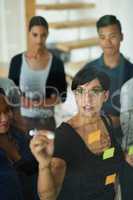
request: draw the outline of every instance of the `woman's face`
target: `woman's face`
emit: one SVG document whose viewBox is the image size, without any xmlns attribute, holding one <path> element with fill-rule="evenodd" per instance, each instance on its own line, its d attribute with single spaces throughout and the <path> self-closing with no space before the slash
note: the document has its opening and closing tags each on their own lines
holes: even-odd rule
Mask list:
<svg viewBox="0 0 133 200">
<path fill-rule="evenodd" d="M 39 25 L 35 26 L 33 26 L 29 32 L 29 41 L 30 45 L 33 45 L 31 46 L 37 49 L 44 48 L 48 34 L 48 33 L 47 29 L 43 26 Z"/>
<path fill-rule="evenodd" d="M 96 115 L 99 115 L 103 104 L 107 99 L 108 97 L 108 93 L 110 92 L 103 90 L 103 89 L 98 79 L 95 79 L 90 82 L 80 86 L 75 90 L 75 96 L 77 105 L 79 109 L 80 114 L 84 115 L 85 116 L 92 117 Z"/>
<path fill-rule="evenodd" d="M 0 134 L 3 134 L 7 133 L 10 125 L 10 116 L 11 112 L 8 106 L 4 101 L 0 99 Z"/>
</svg>

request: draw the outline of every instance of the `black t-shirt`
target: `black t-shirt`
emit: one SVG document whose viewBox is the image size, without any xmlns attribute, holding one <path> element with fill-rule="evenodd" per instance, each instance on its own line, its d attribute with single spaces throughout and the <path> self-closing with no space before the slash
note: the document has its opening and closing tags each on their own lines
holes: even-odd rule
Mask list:
<svg viewBox="0 0 133 200">
<path fill-rule="evenodd" d="M 123 162 L 123 155 L 120 147 L 115 141 L 113 134 L 113 128 L 107 121 L 103 116 L 103 120 L 109 132 L 111 140 L 111 147 L 115 147 L 114 157 L 104 160 L 103 159 L 103 154 L 100 155 L 96 155 L 91 152 L 85 144 L 79 135 L 73 127 L 66 123 L 62 123 L 60 127 L 56 129 L 55 136 L 55 146 L 54 153 L 53 157 L 57 157 L 62 159 L 66 162 L 67 166 L 66 173 L 61 191 L 57 199 L 60 200 L 108 200 L 106 199 L 113 200 L 114 198 L 114 184 L 105 185 L 105 181 L 107 176 L 114 174 L 118 174 L 118 173 Z"/>
</svg>

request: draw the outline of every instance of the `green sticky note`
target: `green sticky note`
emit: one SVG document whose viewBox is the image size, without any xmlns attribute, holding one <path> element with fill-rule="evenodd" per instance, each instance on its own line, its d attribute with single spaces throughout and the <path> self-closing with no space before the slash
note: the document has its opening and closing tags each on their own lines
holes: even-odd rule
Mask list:
<svg viewBox="0 0 133 200">
<path fill-rule="evenodd" d="M 113 147 L 111 148 L 110 148 L 104 151 L 103 158 L 103 160 L 113 157 L 114 155 L 115 148 Z"/>
<path fill-rule="evenodd" d="M 128 155 L 133 155 L 133 145 L 131 146 L 130 146 L 128 151 Z"/>
</svg>

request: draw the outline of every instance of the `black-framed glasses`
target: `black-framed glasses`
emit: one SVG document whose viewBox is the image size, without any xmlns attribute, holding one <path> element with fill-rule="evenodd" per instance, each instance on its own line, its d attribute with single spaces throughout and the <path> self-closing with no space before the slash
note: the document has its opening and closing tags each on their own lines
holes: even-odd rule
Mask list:
<svg viewBox="0 0 133 200">
<path fill-rule="evenodd" d="M 90 94 L 94 95 L 94 96 L 98 95 L 104 91 L 103 87 L 101 86 L 95 86 L 97 87 L 92 88 L 94 89 L 88 90 L 87 89 L 82 87 L 78 87 L 75 91 L 76 96 L 77 95 Z"/>
</svg>

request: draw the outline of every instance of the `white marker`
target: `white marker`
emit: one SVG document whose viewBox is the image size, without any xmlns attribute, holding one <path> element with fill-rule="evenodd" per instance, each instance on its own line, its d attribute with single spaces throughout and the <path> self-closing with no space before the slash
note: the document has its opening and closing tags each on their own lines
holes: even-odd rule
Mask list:
<svg viewBox="0 0 133 200">
<path fill-rule="evenodd" d="M 54 140 L 55 136 L 53 132 L 51 131 L 47 131 L 47 135 L 46 135 L 49 140 Z"/>
<path fill-rule="evenodd" d="M 37 135 L 37 130 L 35 129 L 31 130 L 30 129 L 29 134 L 30 136 L 34 136 Z"/>
</svg>

